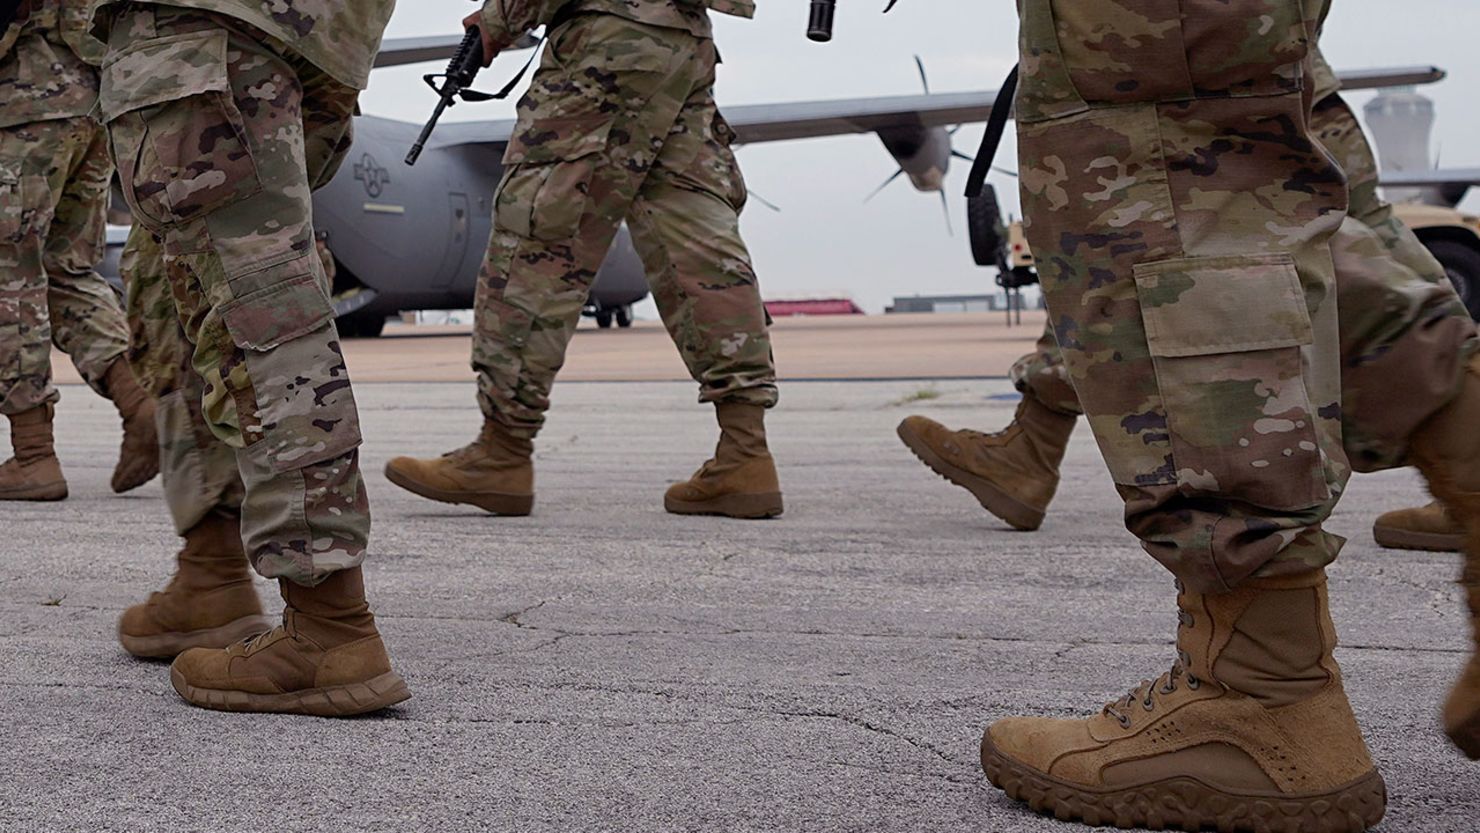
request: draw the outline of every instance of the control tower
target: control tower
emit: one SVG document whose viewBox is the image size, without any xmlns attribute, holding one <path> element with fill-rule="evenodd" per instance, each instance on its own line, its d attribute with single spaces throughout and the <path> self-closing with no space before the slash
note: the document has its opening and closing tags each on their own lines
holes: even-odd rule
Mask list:
<svg viewBox="0 0 1480 833">
<path fill-rule="evenodd" d="M 1433 101 L 1410 87 L 1400 87 L 1382 91 L 1364 106 L 1366 124 L 1376 144 L 1382 172 L 1404 172 L 1427 171 L 1433 168 L 1430 152 L 1435 113 Z M 1439 202 L 1437 193 L 1432 189 L 1408 188 L 1387 188 L 1384 193 L 1391 202 Z"/>
</svg>

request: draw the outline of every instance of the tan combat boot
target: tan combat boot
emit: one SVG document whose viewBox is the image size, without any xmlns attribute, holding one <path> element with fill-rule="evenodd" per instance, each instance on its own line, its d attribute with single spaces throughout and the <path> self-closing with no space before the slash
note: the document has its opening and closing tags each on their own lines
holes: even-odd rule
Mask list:
<svg viewBox="0 0 1480 833">
<path fill-rule="evenodd" d="M 1434 501 L 1424 506 L 1390 511 L 1379 516 L 1373 526 L 1374 541 L 1382 547 L 1398 549 L 1456 552 L 1463 548 L 1464 540 L 1463 527 L 1451 518 L 1441 502 Z"/>
<path fill-rule="evenodd" d="M 198 648 L 183 652 L 171 666 L 171 680 L 178 694 L 194 705 L 217 710 L 303 714 L 319 716 L 347 716 L 375 711 L 406 700 L 411 696 L 402 678 L 392 670 L 387 653 L 365 599 L 361 568 L 336 571 L 314 588 L 284 580 L 280 582 L 285 606 L 282 624 L 253 639 L 221 650 Z"/>
<path fill-rule="evenodd" d="M 111 479 L 111 488 L 116 493 L 123 493 L 143 485 L 159 473 L 159 454 L 158 437 L 155 419 L 156 406 L 153 398 L 141 388 L 127 358 L 119 358 L 108 369 L 103 386 L 122 418 L 124 433 L 119 459 Z"/>
<path fill-rule="evenodd" d="M 1340 672 L 1331 652 L 1337 641 L 1328 610 L 1323 571 L 1290 578 L 1258 580 L 1220 596 L 1180 592 L 1179 662 L 1157 680 L 1147 681 L 1091 719 L 1009 718 L 990 725 L 982 740 L 982 765 L 991 783 L 1038 811 L 1091 825 L 1231 831 L 1314 831 L 1352 833 L 1375 826 L 1385 813 L 1385 786 L 1371 759 L 1343 689 Z"/>
<path fill-rule="evenodd" d="M 947 480 L 970 491 L 985 509 L 1017 529 L 1030 531 L 1039 528 L 1059 482 L 1059 469 L 1077 418 L 1051 410 L 1032 397 L 1025 394 L 1009 427 L 992 435 L 969 430 L 953 431 L 923 416 L 910 416 L 900 423 L 896 433 L 921 461 Z"/>
<path fill-rule="evenodd" d="M 1480 423 L 1480 354 L 1471 357 L 1462 379 L 1460 390 L 1453 400 L 1418 427 L 1410 439 L 1410 460 L 1426 478 L 1431 493 L 1444 504 L 1449 515 L 1465 527 L 1464 566 L 1461 576 L 1472 616 L 1480 616 L 1480 432 L 1475 429 Z M 1480 624 L 1472 632 L 1472 654 L 1465 670 L 1451 692 L 1442 713 L 1443 725 L 1451 740 L 1471 759 L 1480 761 Z"/>
<path fill-rule="evenodd" d="M 55 452 L 53 431 L 54 405 L 48 403 L 9 417 L 14 456 L 0 465 L 0 500 L 29 501 L 53 501 L 65 499 L 68 495 L 68 488 Z"/>
<path fill-rule="evenodd" d="M 782 514 L 784 507 L 775 464 L 767 446 L 764 424 L 764 406 L 722 401 L 715 406 L 721 433 L 715 453 L 688 481 L 674 484 L 667 490 L 664 500 L 665 509 L 670 513 L 716 515 L 750 519 L 770 518 Z"/>
<path fill-rule="evenodd" d="M 514 436 L 500 422 L 485 419 L 480 435 L 473 443 L 434 459 L 425 460 L 408 457 L 396 457 L 385 466 L 385 475 L 392 483 L 421 496 L 444 503 L 469 504 L 498 515 L 521 516 L 530 514 L 534 503 L 534 470 L 532 462 L 533 440 Z"/>
<path fill-rule="evenodd" d="M 178 554 L 176 572 L 164 590 L 151 593 L 147 601 L 127 609 L 119 621 L 119 638 L 123 648 L 136 657 L 169 659 L 192 647 L 221 648 L 271 629 L 273 623 L 264 616 L 241 541 L 239 516 L 218 511 L 210 514 L 186 533 L 184 546 Z"/>
</svg>

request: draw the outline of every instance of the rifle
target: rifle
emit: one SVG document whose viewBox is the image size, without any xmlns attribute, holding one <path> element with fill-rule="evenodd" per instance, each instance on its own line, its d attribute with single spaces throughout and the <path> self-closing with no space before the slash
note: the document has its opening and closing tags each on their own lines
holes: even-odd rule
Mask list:
<svg viewBox="0 0 1480 833">
<path fill-rule="evenodd" d="M 812 0 L 810 8 L 807 37 L 816 42 L 829 42 L 832 38 L 835 13 L 837 0 Z M 896 4 L 899 0 L 890 0 L 883 12 L 888 13 Z"/>
<path fill-rule="evenodd" d="M 469 28 L 444 73 L 425 75 L 422 80 L 439 95 L 439 102 L 404 161 L 409 167 L 415 164 L 445 110 L 459 101 L 477 102 L 505 99 L 522 79 L 539 54 L 539 47 L 543 42 L 536 43 L 531 56 L 525 67 L 497 93 L 485 93 L 470 88 L 483 67 L 484 57 L 481 31 L 476 25 Z"/>
</svg>

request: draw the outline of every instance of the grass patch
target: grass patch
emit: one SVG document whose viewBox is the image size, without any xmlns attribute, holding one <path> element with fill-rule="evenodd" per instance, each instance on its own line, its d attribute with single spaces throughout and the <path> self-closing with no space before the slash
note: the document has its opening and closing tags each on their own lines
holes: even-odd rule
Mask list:
<svg viewBox="0 0 1480 833">
<path fill-rule="evenodd" d="M 932 386 L 928 386 L 916 390 L 892 402 L 891 405 L 896 406 L 900 406 L 939 399 L 943 395 L 939 390 Z"/>
</svg>

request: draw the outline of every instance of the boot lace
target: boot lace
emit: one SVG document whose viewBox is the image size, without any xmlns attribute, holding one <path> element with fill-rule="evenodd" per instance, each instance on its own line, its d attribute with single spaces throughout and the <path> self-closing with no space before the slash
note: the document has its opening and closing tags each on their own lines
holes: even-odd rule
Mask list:
<svg viewBox="0 0 1480 833">
<path fill-rule="evenodd" d="M 461 447 L 445 453 L 441 457 L 460 463 L 472 457 L 485 455 L 484 446 L 481 438 Z"/>
<path fill-rule="evenodd" d="M 1125 730 L 1132 726 L 1131 712 L 1137 705 L 1146 712 L 1154 712 L 1158 705 L 1157 696 L 1168 696 L 1176 692 L 1180 681 L 1184 683 L 1190 691 L 1197 691 L 1203 682 L 1188 670 L 1192 659 L 1184 650 L 1178 649 L 1178 658 L 1169 671 L 1153 680 L 1144 680 L 1123 697 L 1106 705 L 1102 713 L 1112 718 Z M 1179 626 L 1191 628 L 1194 622 L 1192 614 L 1184 610 L 1179 610 Z"/>
</svg>

